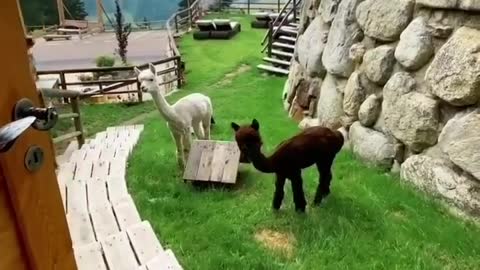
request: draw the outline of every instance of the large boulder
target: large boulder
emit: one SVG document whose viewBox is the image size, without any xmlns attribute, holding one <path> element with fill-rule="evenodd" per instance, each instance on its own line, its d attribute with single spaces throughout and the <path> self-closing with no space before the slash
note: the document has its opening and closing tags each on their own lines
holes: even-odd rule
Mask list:
<svg viewBox="0 0 480 270">
<path fill-rule="evenodd" d="M 367 51 L 364 56 L 363 60 L 365 67 L 365 72 L 368 78 L 372 81 L 378 84 L 383 85 L 387 82 L 391 75 L 392 74 L 395 62 L 394 53 L 395 49 L 388 45 L 383 45 L 374 49 Z"/>
<path fill-rule="evenodd" d="M 466 27 L 460 27 L 453 35 L 439 50 L 427 71 L 425 77 L 426 82 L 429 84 L 430 90 L 434 95 L 442 99 L 455 106 L 462 106 L 473 105 L 480 101 L 480 30 Z"/>
<path fill-rule="evenodd" d="M 473 111 L 459 114 L 447 122 L 439 137 L 439 146 L 443 153 L 445 153 L 452 162 L 478 179 L 480 179 L 480 110 L 478 109 Z"/>
<path fill-rule="evenodd" d="M 373 94 L 369 96 L 368 96 L 364 102 L 361 105 L 358 112 L 358 117 L 361 124 L 366 127 L 372 127 L 376 122 L 381 112 L 381 100 L 377 95 Z"/>
<path fill-rule="evenodd" d="M 354 12 L 357 5 L 362 0 L 344 0 L 341 1 L 329 32 L 327 44 L 326 44 L 322 58 L 323 64 L 327 71 L 332 74 L 346 78 L 350 76 L 354 69 L 353 61 L 349 57 L 349 51 L 351 46 L 359 41 L 363 38 L 363 34 L 355 18 L 355 14 Z"/>
<path fill-rule="evenodd" d="M 392 134 L 396 138 L 409 147 L 413 152 L 418 153 L 437 142 L 439 121 L 439 106 L 437 101 L 423 94 L 413 91 L 416 85 L 415 81 L 408 73 L 402 72 L 398 72 L 388 81 L 384 88 L 384 107 L 383 107 L 385 126 Z"/>
<path fill-rule="evenodd" d="M 433 39 L 428 29 L 425 19 L 421 17 L 418 17 L 410 23 L 400 36 L 400 40 L 395 51 L 395 57 L 400 64 L 408 70 L 417 70 L 427 63 L 434 53 Z"/>
<path fill-rule="evenodd" d="M 349 136 L 353 152 L 361 158 L 366 161 L 387 169 L 391 169 L 395 156 L 395 142 L 383 134 L 374 130 L 362 126 L 360 122 L 356 122 L 350 127 Z"/>
<path fill-rule="evenodd" d="M 367 0 L 358 5 L 356 12 L 356 17 L 358 22 L 365 33 L 367 35 L 379 40 L 386 41 L 393 41 L 397 40 L 401 33 L 408 24 L 412 17 L 415 4 L 415 0 L 398 0 L 393 3 L 387 3 L 383 0 Z"/>
<path fill-rule="evenodd" d="M 336 129 L 342 126 L 341 119 L 344 115 L 343 108 L 343 95 L 341 89 L 345 88 L 345 80 L 334 76 L 327 73 L 323 83 L 320 91 L 320 95 L 317 107 L 317 116 L 319 120 L 319 125 L 325 126 L 334 129 Z"/>
<path fill-rule="evenodd" d="M 339 4 L 340 4 L 341 0 L 322 0 L 320 3 L 319 7 L 318 12 L 325 23 L 326 23 L 330 24 L 333 20 L 337 12 Z"/>
<path fill-rule="evenodd" d="M 414 155 L 408 158 L 401 166 L 401 170 L 400 174 L 402 179 L 415 185 L 428 192 L 443 198 L 461 208 L 472 212 L 478 214 L 480 213 L 480 184 L 469 176 L 460 172 L 451 166 L 448 161 L 421 154 L 423 155 Z"/>
<path fill-rule="evenodd" d="M 353 119 L 357 120 L 358 112 L 362 103 L 366 97 L 366 89 L 362 86 L 360 77 L 362 74 L 358 72 L 354 72 L 350 77 L 347 82 L 345 89 L 343 103 L 343 109 L 346 115 L 353 118 Z"/>
<path fill-rule="evenodd" d="M 416 1 L 418 5 L 424 6 L 432 8 L 447 9 L 460 9 L 470 11 L 480 11 L 480 1 L 476 0 L 418 0 Z"/>
<path fill-rule="evenodd" d="M 321 18 L 317 16 L 310 24 L 307 28 L 304 34 L 299 37 L 297 45 L 297 50 L 299 63 L 303 66 L 307 73 L 311 77 L 321 77 L 325 73 L 325 69 L 322 63 L 322 56 L 327 39 L 329 27 L 323 22 Z"/>
</svg>

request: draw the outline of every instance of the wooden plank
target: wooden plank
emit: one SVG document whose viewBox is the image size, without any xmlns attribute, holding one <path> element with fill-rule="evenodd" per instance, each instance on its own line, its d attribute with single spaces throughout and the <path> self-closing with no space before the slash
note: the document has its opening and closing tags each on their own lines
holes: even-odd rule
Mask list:
<svg viewBox="0 0 480 270">
<path fill-rule="evenodd" d="M 92 225 L 88 213 L 70 212 L 66 216 L 71 237 L 74 246 L 88 244 L 95 241 L 95 237 Z"/>
<path fill-rule="evenodd" d="M 86 181 L 91 178 L 93 166 L 93 162 L 89 160 L 84 160 L 76 163 L 76 172 L 74 178 L 76 180 Z"/>
<path fill-rule="evenodd" d="M 167 249 L 165 252 L 168 263 L 172 267 L 169 269 L 178 270 L 183 270 L 183 269 L 178 261 L 176 257 L 171 249 Z"/>
<path fill-rule="evenodd" d="M 108 206 L 103 208 L 98 208 L 90 212 L 93 226 L 94 230 L 97 240 L 101 241 L 105 238 L 111 235 L 115 234 L 119 232 L 119 228 L 114 215 L 112 207 Z"/>
<path fill-rule="evenodd" d="M 92 178 L 93 179 L 106 179 L 109 173 L 110 163 L 110 162 L 103 160 L 97 160 L 97 161 L 93 163 Z"/>
<path fill-rule="evenodd" d="M 141 270 L 148 270 L 146 265 L 143 265 L 138 268 L 136 269 Z"/>
<path fill-rule="evenodd" d="M 74 252 L 77 264 L 78 270 L 107 270 L 107 267 L 103 258 L 101 246 L 99 242 L 94 242 L 89 244 L 81 246 L 74 247 Z"/>
<path fill-rule="evenodd" d="M 158 255 L 147 263 L 146 265 L 148 270 L 169 270 L 173 269 L 173 267 L 170 263 L 169 261 L 170 259 L 165 252 L 165 250 Z"/>
<path fill-rule="evenodd" d="M 107 184 L 109 199 L 112 204 L 113 205 L 117 204 L 129 197 L 131 195 L 129 195 L 125 179 L 121 177 L 109 177 L 107 180 Z"/>
<path fill-rule="evenodd" d="M 136 259 L 133 251 L 128 240 L 126 232 L 120 232 L 120 233 L 112 235 L 106 238 L 101 242 L 104 252 L 108 267 L 113 270 L 129 270 L 136 269 L 139 265 Z"/>
<path fill-rule="evenodd" d="M 148 221 L 144 221 L 136 225 L 130 227 L 127 231 L 128 236 L 132 244 L 135 253 L 140 263 L 144 264 L 150 261 L 163 252 L 163 248 L 157 238 L 153 229 Z"/>
<path fill-rule="evenodd" d="M 227 156 L 225 160 L 225 165 L 224 170 L 223 177 L 221 182 L 226 183 L 234 184 L 235 183 L 237 178 L 238 170 L 240 159 L 240 151 L 236 143 L 237 142 L 230 142 L 228 145 Z"/>
<path fill-rule="evenodd" d="M 85 158 L 85 160 L 92 162 L 99 160 L 101 152 L 101 148 L 94 144 L 90 144 L 90 146 L 93 148 L 88 149 Z"/>
<path fill-rule="evenodd" d="M 187 180 L 196 180 L 197 173 L 199 168 L 201 156 L 202 156 L 202 152 L 207 148 L 209 144 L 208 141 L 200 140 L 194 140 L 193 142 L 187 162 L 183 178 Z"/>
<path fill-rule="evenodd" d="M 141 222 L 141 219 L 137 209 L 132 198 L 130 196 L 120 201 L 120 202 L 113 205 L 114 210 L 116 218 L 121 230 L 125 230 L 129 227 L 133 225 Z"/>
<path fill-rule="evenodd" d="M 117 157 L 119 158 L 114 158 L 110 163 L 110 167 L 109 176 L 112 177 L 121 178 L 125 179 L 126 173 L 126 158 L 124 157 Z"/>
<path fill-rule="evenodd" d="M 71 156 L 70 161 L 71 162 L 76 164 L 77 163 L 85 159 L 86 151 L 85 149 L 81 149 L 74 151 Z"/>
<path fill-rule="evenodd" d="M 75 131 L 70 133 L 69 133 L 59 136 L 55 138 L 53 138 L 53 142 L 54 144 L 59 143 L 64 141 L 78 136 L 82 134 L 83 133 L 79 131 Z"/>
<path fill-rule="evenodd" d="M 225 142 L 216 142 L 214 150 L 212 162 L 211 167 L 211 173 L 210 180 L 214 182 L 221 182 L 223 178 L 225 164 L 225 160 L 227 156 L 228 152 L 228 144 Z"/>
<path fill-rule="evenodd" d="M 77 180 L 73 180 L 67 184 L 67 213 L 75 212 L 78 213 L 88 213 L 87 202 L 86 183 L 82 181 Z"/>
<path fill-rule="evenodd" d="M 199 166 L 195 180 L 202 181 L 208 181 L 210 180 L 212 165 L 213 156 L 216 143 L 215 141 L 209 141 L 207 145 L 202 152 L 200 160 Z"/>
<path fill-rule="evenodd" d="M 88 208 L 90 212 L 92 212 L 97 209 L 110 207 L 110 203 L 108 199 L 108 195 L 107 191 L 106 182 L 105 180 L 92 180 L 94 179 L 87 181 L 87 190 Z"/>
<path fill-rule="evenodd" d="M 113 147 L 106 147 L 102 149 L 101 156 L 101 160 L 110 161 L 114 159 L 116 149 Z"/>
</svg>

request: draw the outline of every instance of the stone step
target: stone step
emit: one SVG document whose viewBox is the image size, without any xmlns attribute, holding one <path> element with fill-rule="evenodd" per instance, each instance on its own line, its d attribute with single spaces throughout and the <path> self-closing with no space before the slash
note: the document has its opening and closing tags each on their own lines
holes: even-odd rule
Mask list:
<svg viewBox="0 0 480 270">
<path fill-rule="evenodd" d="M 263 59 L 264 61 L 269 62 L 275 64 L 287 66 L 290 66 L 290 62 L 289 61 L 285 61 L 280 59 L 267 57 L 264 57 Z"/>
<path fill-rule="evenodd" d="M 294 50 L 295 48 L 295 46 L 294 45 L 278 42 L 273 42 L 272 45 L 274 47 L 282 48 L 287 49 Z"/>
<path fill-rule="evenodd" d="M 256 66 L 258 67 L 256 68 L 270 72 L 284 75 L 288 75 L 289 74 L 289 70 L 276 67 L 270 66 L 272 65 L 267 65 L 260 64 Z"/>
<path fill-rule="evenodd" d="M 293 27 L 298 29 L 299 25 L 299 23 L 289 23 L 289 26 Z"/>
<path fill-rule="evenodd" d="M 275 55 L 291 58 L 293 57 L 293 53 L 281 51 L 279 50 L 272 49 L 272 51 L 271 51 L 273 55 Z"/>
<path fill-rule="evenodd" d="M 288 36 L 282 35 L 277 38 L 282 41 L 286 41 L 294 43 L 296 43 L 296 38 Z"/>
<path fill-rule="evenodd" d="M 282 33 L 295 36 L 298 34 L 298 30 L 296 28 L 287 26 L 281 26 L 279 31 L 278 32 L 278 33 Z M 275 25 L 274 30 L 278 29 L 278 26 L 276 26 Z"/>
</svg>

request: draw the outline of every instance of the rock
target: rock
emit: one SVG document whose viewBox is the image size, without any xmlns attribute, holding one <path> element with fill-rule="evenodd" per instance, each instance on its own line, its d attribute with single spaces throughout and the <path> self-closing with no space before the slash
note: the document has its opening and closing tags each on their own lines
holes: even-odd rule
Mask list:
<svg viewBox="0 0 480 270">
<path fill-rule="evenodd" d="M 395 63 L 394 54 L 394 48 L 385 44 L 374 49 L 367 51 L 364 56 L 363 61 L 365 65 L 365 71 L 368 78 L 372 81 L 376 83 L 381 85 L 385 84 L 390 77 Z"/>
<path fill-rule="evenodd" d="M 415 0 L 398 0 L 393 4 L 386 4 L 384 0 L 366 0 L 358 5 L 356 12 L 356 17 L 358 22 L 365 33 L 367 35 L 379 40 L 386 41 L 393 41 L 397 40 L 401 33 L 408 24 L 412 17 L 415 4 Z"/>
<path fill-rule="evenodd" d="M 399 174 L 401 170 L 401 166 L 399 162 L 396 160 L 394 160 L 392 167 L 390 172 L 394 174 Z"/>
<path fill-rule="evenodd" d="M 341 0 L 322 0 L 320 3 L 319 7 L 318 12 L 325 23 L 326 23 L 330 24 L 333 20 L 337 12 L 338 7 Z"/>
<path fill-rule="evenodd" d="M 477 109 L 473 111 L 460 113 L 456 116 L 447 122 L 440 135 L 438 144 L 443 153 L 445 153 L 452 162 L 478 179 L 480 179 L 480 110 Z"/>
<path fill-rule="evenodd" d="M 456 106 L 464 106 L 476 104 L 480 99 L 480 30 L 464 27 L 460 27 L 452 36 L 441 48 L 437 53 L 426 73 L 425 79 L 428 84 L 432 94 L 449 103 Z"/>
<path fill-rule="evenodd" d="M 400 64 L 407 70 L 417 70 L 427 63 L 434 53 L 434 46 L 432 37 L 428 31 L 426 22 L 424 18 L 418 17 L 412 21 L 400 36 L 400 40 L 395 51 L 395 57 Z"/>
<path fill-rule="evenodd" d="M 331 74 L 346 78 L 350 76 L 354 69 L 353 61 L 349 57 L 349 51 L 352 45 L 358 42 L 363 38 L 363 34 L 359 26 L 356 21 L 354 12 L 357 5 L 362 0 L 343 0 L 339 5 L 338 9 L 329 32 L 327 44 L 326 44 L 322 58 L 323 64 L 327 71 Z"/>
<path fill-rule="evenodd" d="M 398 72 L 388 81 L 384 88 L 384 100 L 383 107 L 385 126 L 392 134 L 396 138 L 409 147 L 413 151 L 418 153 L 429 146 L 433 145 L 437 142 L 438 134 L 437 130 L 439 125 L 439 109 L 438 102 L 418 92 L 412 91 L 416 85 L 415 81 L 408 73 L 402 72 Z"/>
<path fill-rule="evenodd" d="M 432 8 L 447 9 L 458 9 L 470 11 L 480 11 L 480 1 L 476 0 L 416 0 L 417 4 L 421 6 L 424 6 Z"/>
<path fill-rule="evenodd" d="M 353 62 L 357 63 L 361 63 L 366 52 L 366 50 L 367 50 L 365 45 L 361 43 L 356 43 L 352 45 L 349 51 L 349 57 Z"/>
<path fill-rule="evenodd" d="M 303 130 L 304 129 L 311 127 L 318 126 L 319 124 L 319 120 L 317 118 L 305 117 L 305 119 L 304 117 L 300 123 L 299 123 L 298 127 Z"/>
<path fill-rule="evenodd" d="M 322 55 L 324 50 L 325 44 L 322 37 L 328 35 L 328 25 L 325 24 L 320 17 L 316 17 L 307 28 L 303 35 L 300 36 L 298 40 L 297 47 L 299 63 L 303 66 L 307 73 L 311 77 L 321 77 L 325 74 L 325 69 L 322 63 Z"/>
<path fill-rule="evenodd" d="M 359 122 L 355 122 L 350 128 L 349 138 L 353 149 L 353 152 L 359 156 L 364 160 L 387 169 L 391 168 L 395 155 L 395 144 L 383 134 L 374 130 L 362 126 Z"/>
<path fill-rule="evenodd" d="M 453 27 L 449 25 L 446 25 L 438 23 L 429 23 L 427 28 L 430 34 L 434 37 L 440 38 L 442 39 L 447 38 L 451 35 L 453 31 Z"/>
<path fill-rule="evenodd" d="M 332 75 L 327 73 L 321 88 L 320 95 L 317 108 L 317 113 L 319 121 L 319 125 L 325 126 L 334 129 L 341 127 L 341 119 L 344 115 L 343 108 L 343 96 L 338 89 L 345 87 L 345 80 L 337 78 Z"/>
<path fill-rule="evenodd" d="M 379 132 L 386 134 L 391 133 L 387 129 L 385 125 L 385 121 L 384 116 L 385 115 L 384 110 L 385 106 L 383 104 L 386 102 L 384 101 L 383 100 L 381 107 L 383 108 L 380 111 L 379 115 L 373 127 L 373 129 Z"/>
<path fill-rule="evenodd" d="M 380 114 L 381 110 L 381 99 L 375 95 L 373 93 L 372 95 L 368 96 L 366 100 L 361 104 L 358 114 L 358 117 L 361 124 L 366 127 L 371 127 L 374 125 L 378 118 Z"/>
<path fill-rule="evenodd" d="M 355 71 L 349 78 L 345 87 L 345 90 L 343 102 L 343 109 L 346 115 L 353 118 L 354 120 L 358 120 L 358 112 L 362 103 L 366 97 L 366 91 L 361 84 L 360 76 L 363 75 Z"/>
<path fill-rule="evenodd" d="M 456 170 L 445 160 L 435 158 L 425 155 L 413 155 L 406 160 L 401 166 L 401 179 L 414 184 L 424 190 L 428 192 L 443 198 L 460 208 L 477 214 L 480 213 L 480 184 L 470 177 Z"/>
</svg>

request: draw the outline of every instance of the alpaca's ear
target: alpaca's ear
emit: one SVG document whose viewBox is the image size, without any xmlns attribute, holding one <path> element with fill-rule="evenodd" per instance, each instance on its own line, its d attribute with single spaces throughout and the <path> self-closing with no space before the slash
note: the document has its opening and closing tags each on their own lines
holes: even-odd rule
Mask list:
<svg viewBox="0 0 480 270">
<path fill-rule="evenodd" d="M 137 76 L 140 75 L 141 72 L 140 69 L 139 69 L 136 67 L 134 67 L 134 71 Z"/>
<path fill-rule="evenodd" d="M 255 119 L 253 119 L 251 126 L 252 128 L 258 131 L 259 129 L 259 122 Z"/>
<path fill-rule="evenodd" d="M 231 126 L 234 131 L 238 131 L 240 127 L 239 125 L 233 122 L 232 121 Z"/>
<path fill-rule="evenodd" d="M 156 75 L 156 70 L 154 65 L 150 63 L 149 64 L 149 68 L 151 72 L 155 75 Z"/>
</svg>

